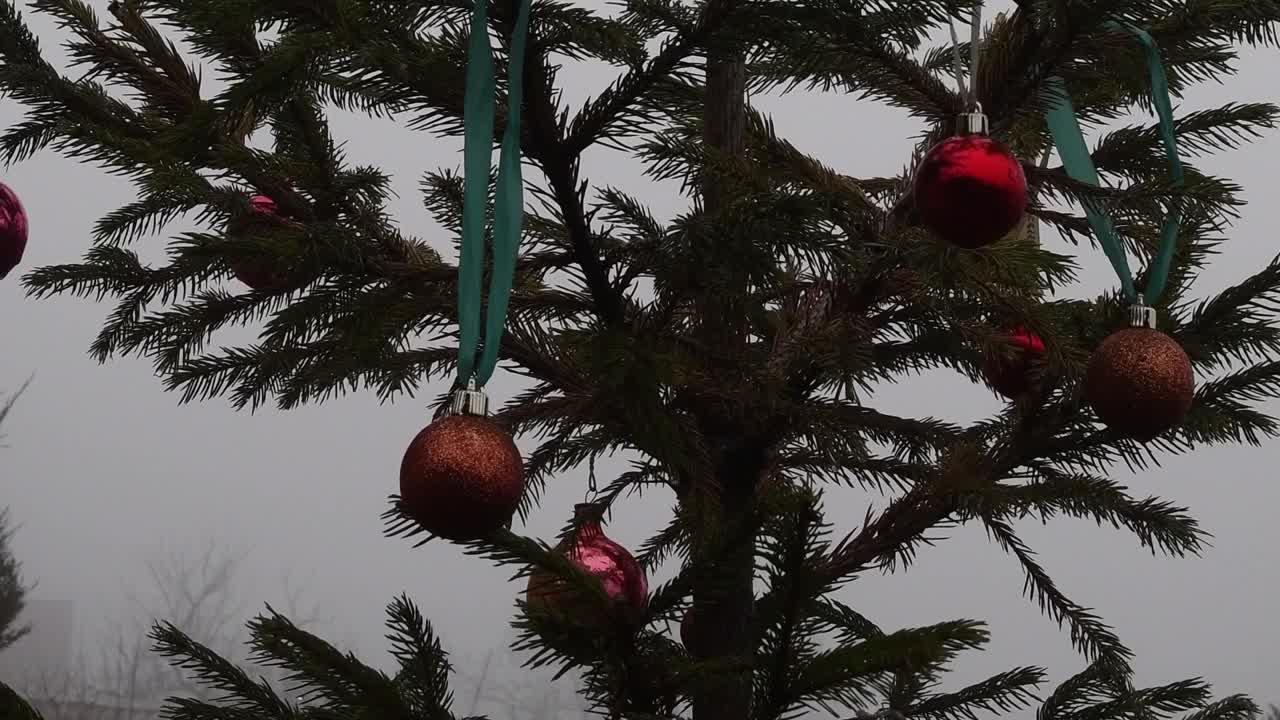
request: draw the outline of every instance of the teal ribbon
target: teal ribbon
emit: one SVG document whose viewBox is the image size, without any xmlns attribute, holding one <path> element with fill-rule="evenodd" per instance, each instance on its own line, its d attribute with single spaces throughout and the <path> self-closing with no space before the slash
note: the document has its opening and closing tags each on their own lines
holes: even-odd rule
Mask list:
<svg viewBox="0 0 1280 720">
<path fill-rule="evenodd" d="M 1078 182 L 1099 186 L 1100 181 L 1063 80 L 1059 76 L 1046 80 L 1053 101 L 1046 115 L 1046 121 L 1067 174 Z M 1152 100 L 1159 120 L 1159 129 L 1174 182 L 1181 183 L 1184 178 L 1184 171 L 1178 154 L 1168 81 L 1157 44 L 1148 32 L 1136 27 L 1112 22 L 1107 27 L 1117 30 L 1126 30 L 1135 36 L 1144 47 L 1151 85 Z M 1159 247 L 1148 273 L 1147 283 L 1142 295 L 1143 305 L 1154 306 L 1166 287 L 1173 259 L 1176 252 L 1181 219 L 1181 212 L 1176 206 L 1171 209 L 1162 226 Z M 1111 219 L 1086 202 L 1085 210 L 1088 221 L 1120 280 L 1122 292 L 1129 303 L 1137 303 L 1138 296 L 1123 246 L 1120 242 Z"/>
<path fill-rule="evenodd" d="M 488 26 L 488 0 L 476 0 L 472 16 L 464 105 L 464 196 L 458 288 L 459 342 L 458 361 L 458 383 L 463 386 L 473 379 L 482 387 L 495 371 L 512 288 L 523 219 L 523 189 L 520 146 L 524 64 L 531 0 L 521 0 L 511 40 L 506 124 L 499 159 L 492 232 L 492 271 L 484 320 L 483 352 L 481 346 L 482 285 L 485 253 L 485 232 L 496 108 L 496 74 Z"/>
</svg>

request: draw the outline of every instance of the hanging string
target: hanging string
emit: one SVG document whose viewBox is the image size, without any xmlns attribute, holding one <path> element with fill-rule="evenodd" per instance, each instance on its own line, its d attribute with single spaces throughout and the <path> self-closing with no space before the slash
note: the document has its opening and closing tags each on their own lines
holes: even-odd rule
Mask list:
<svg viewBox="0 0 1280 720">
<path fill-rule="evenodd" d="M 970 29 L 970 53 L 968 110 L 973 111 L 978 106 L 977 94 L 978 78 L 982 39 L 981 37 L 983 2 L 979 0 L 975 5 L 972 14 Z"/>
<path fill-rule="evenodd" d="M 529 25 L 530 0 L 521 0 L 511 40 L 506 121 L 499 161 L 492 229 L 492 270 L 482 338 L 481 333 L 482 286 L 485 254 L 485 229 L 496 110 L 495 94 L 497 82 L 488 25 L 488 2 L 476 1 L 472 16 L 464 106 L 464 198 L 458 288 L 459 339 L 458 362 L 458 384 L 464 386 L 473 380 L 482 387 L 494 373 L 508 309 L 523 220 L 523 189 L 520 152 L 520 134 L 525 50 Z"/>
<path fill-rule="evenodd" d="M 1047 85 L 1054 101 L 1046 116 L 1046 121 L 1068 176 L 1079 182 L 1099 187 L 1100 181 L 1063 80 L 1059 77 L 1048 78 Z M 1151 83 L 1152 100 L 1159 119 L 1160 133 L 1175 184 L 1183 182 L 1184 172 L 1178 154 L 1167 78 L 1156 42 L 1147 32 L 1132 26 L 1123 26 L 1115 22 L 1107 24 L 1111 29 L 1126 30 L 1135 36 L 1144 47 Z M 1139 298 L 1124 248 L 1119 239 L 1111 219 L 1091 203 L 1085 202 L 1085 210 L 1088 221 L 1119 279 L 1122 292 L 1129 303 L 1137 303 Z M 1167 283 L 1173 257 L 1176 252 L 1181 219 L 1180 209 L 1176 205 L 1170 209 L 1161 229 L 1159 248 L 1148 273 L 1147 283 L 1142 295 L 1143 305 L 1156 305 Z"/>
<path fill-rule="evenodd" d="M 1178 152 L 1168 80 L 1162 61 L 1158 45 L 1148 32 L 1135 26 L 1123 27 L 1113 22 L 1108 25 L 1114 29 L 1128 29 L 1144 47 L 1152 89 L 1152 99 L 1159 121 L 1159 129 L 1174 183 L 1181 186 L 1184 180 L 1184 171 Z M 1148 273 L 1147 283 L 1144 292 L 1145 305 L 1151 306 L 1155 304 L 1163 292 L 1168 281 L 1181 224 L 1181 209 L 1176 201 L 1169 209 L 1169 213 L 1161 227 L 1161 236 L 1157 254 Z"/>
<path fill-rule="evenodd" d="M 959 93 L 965 105 L 965 110 L 973 110 L 977 105 L 976 91 L 977 75 L 979 71 L 983 4 L 980 0 L 975 6 L 971 15 L 970 28 L 970 49 L 969 66 L 967 74 L 969 81 L 965 81 L 966 73 L 960 49 L 960 39 L 952 16 L 948 13 L 948 25 L 952 43 L 953 71 L 957 84 Z"/>
<path fill-rule="evenodd" d="M 596 471 L 596 456 L 594 453 L 588 456 L 588 484 L 586 492 L 584 495 L 584 502 L 595 502 L 599 496 L 599 492 Z"/>
<path fill-rule="evenodd" d="M 948 23 L 952 44 L 953 66 L 953 71 L 956 81 L 958 87 L 958 91 L 966 106 L 970 104 L 972 99 L 966 84 L 964 67 L 960 50 L 960 43 L 958 34 L 953 20 L 950 14 L 948 14 Z"/>
</svg>

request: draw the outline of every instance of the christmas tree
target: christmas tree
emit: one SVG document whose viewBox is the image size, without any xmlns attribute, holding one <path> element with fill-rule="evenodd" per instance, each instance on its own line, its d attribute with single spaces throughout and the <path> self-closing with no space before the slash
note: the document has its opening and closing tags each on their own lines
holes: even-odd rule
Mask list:
<svg viewBox="0 0 1280 720">
<path fill-rule="evenodd" d="M 1241 145 L 1276 124 L 1276 106 L 1246 102 L 1175 115 L 1169 102 L 1194 84 L 1229 77 L 1239 46 L 1276 44 L 1280 5 L 1272 0 L 1028 0 L 984 20 L 975 0 L 622 0 L 610 15 L 558 0 L 413 0 L 118 0 L 102 15 L 80 0 L 31 0 L 69 34 L 74 80 L 50 65 L 12 0 L 0 0 L 0 90 L 27 109 L 25 120 L 0 134 L 0 154 L 11 163 L 49 146 L 135 181 L 138 199 L 100 219 L 82 263 L 27 270 L 21 280 L 34 296 L 74 294 L 117 302 L 91 350 L 99 358 L 142 355 L 184 400 L 227 397 L 239 407 L 294 407 L 355 390 L 395 399 L 452 373 L 438 419 L 411 444 L 387 518 L 389 532 L 420 540 L 435 535 L 530 578 L 513 620 L 527 662 L 578 673 L 583 695 L 608 718 L 774 719 L 821 711 L 866 717 L 947 719 L 1036 709 L 1041 720 L 1187 717 L 1232 720 L 1258 714 L 1247 697 L 1214 700 L 1202 680 L 1135 688 L 1130 653 L 1110 626 L 1059 588 L 1018 533 L 1018 523 L 1070 515 L 1124 528 L 1155 553 L 1194 555 L 1207 536 L 1183 507 L 1124 488 L 1106 474 L 1216 443 L 1259 443 L 1278 429 L 1260 405 L 1280 392 L 1279 262 L 1232 287 L 1207 291 L 1194 283 L 1242 206 L 1237 185 L 1194 168 L 1193 158 Z M 164 623 L 154 629 L 158 650 L 224 696 L 214 703 L 174 697 L 171 718 L 450 718 L 451 666 L 431 626 L 407 597 L 390 604 L 388 627 L 398 666 L 383 672 L 268 612 L 250 627 L 258 659 L 284 667 L 297 687 L 288 698 Z M 918 628 L 882 628 L 836 595 L 864 573 L 903 568 L 940 528 L 977 523 L 1025 568 L 1027 594 L 1070 633 L 1085 670 L 1051 689 L 1041 668 L 1019 667 L 964 688 L 946 682 L 954 659 L 988 641 L 979 620 L 923 618 Z M 863 178 L 797 150 L 746 98 L 748 92 L 845 92 L 904 109 L 928 127 L 902 177 Z M 327 125 L 331 106 L 396 119 L 429 135 L 466 138 L 465 169 L 426 172 L 425 205 L 461 245 L 458 257 L 401 229 L 385 211 L 390 178 L 344 156 Z M 997 415 L 967 426 L 876 409 L 876 387 L 939 367 L 1009 398 Z M 620 451 L 638 458 L 631 470 L 600 487 L 554 545 L 521 535 L 520 522 L 547 481 Z M 683 181 L 688 210 L 664 223 L 634 198 L 580 171 L 583 151 L 603 145 L 631 154 L 655 179 Z M 605 537 L 599 518 L 633 489 L 669 489 L 675 510 L 632 555 Z M 556 72 L 567 59 L 610 65 L 621 77 L 577 109 L 563 106 Z M 1118 290 L 1086 301 L 1066 297 L 1084 255 L 1104 251 L 1117 272 Z M 888 498 L 855 522 L 825 515 L 822 488 L 848 484 Z M 170 238 L 165 263 L 144 264 L 128 243 L 192 216 L 203 229 Z M 487 398 L 482 387 L 499 364 L 531 385 L 515 398 Z M 256 344 L 213 351 L 209 338 L 241 324 L 261 329 Z M 1136 113 L 1143 120 L 1085 139 L 1081 131 Z M 0 710 L 36 716 L 11 690 Z M 228 87 L 205 95 L 201 75 L 215 71 Z M 646 575 L 662 568 L 673 578 L 650 589 Z M 537 442 L 521 459 L 511 436 Z M 931 44 L 952 23 L 952 43 Z"/>
</svg>

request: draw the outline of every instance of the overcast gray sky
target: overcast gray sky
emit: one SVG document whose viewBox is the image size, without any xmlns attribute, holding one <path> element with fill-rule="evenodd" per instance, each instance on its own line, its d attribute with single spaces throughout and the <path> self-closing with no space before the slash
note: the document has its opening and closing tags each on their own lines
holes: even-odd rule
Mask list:
<svg viewBox="0 0 1280 720">
<path fill-rule="evenodd" d="M 37 377 L 6 428 L 9 446 L 0 453 L 0 499 L 23 524 L 14 547 L 38 586 L 36 597 L 72 598 L 86 639 L 126 611 L 124 587 L 143 582 L 142 559 L 159 548 L 196 546 L 210 538 L 251 551 L 249 605 L 280 600 L 279 574 L 286 568 L 358 651 L 375 660 L 383 653 L 382 608 L 398 592 L 409 591 L 442 633 L 447 646 L 472 656 L 502 641 L 519 586 L 508 582 L 509 572 L 466 557 L 441 542 L 416 551 L 403 541 L 384 539 L 379 516 L 396 484 L 403 448 L 426 420 L 425 397 L 382 406 L 365 393 L 290 412 L 234 412 L 222 400 L 180 407 L 142 359 L 121 359 L 99 367 L 85 352 L 109 307 L 78 299 L 27 300 L 17 276 L 41 265 L 76 261 L 88 247 L 92 222 L 132 199 L 127 183 L 47 151 L 1 176 L 23 196 L 33 231 L 23 267 L 0 285 L 0 389 L 15 388 L 33 371 Z M 1022 530 L 1060 586 L 1080 603 L 1097 608 L 1137 653 L 1140 681 L 1154 684 L 1204 674 L 1221 693 L 1248 692 L 1264 703 L 1280 699 L 1280 629 L 1274 609 L 1280 574 L 1273 550 L 1280 533 L 1273 518 L 1280 496 L 1274 477 L 1280 443 L 1261 449 L 1227 448 L 1169 459 L 1164 469 L 1121 478 L 1140 495 L 1156 493 L 1191 507 L 1217 539 L 1201 560 L 1151 558 L 1129 536 L 1083 522 L 1056 521 L 1046 529 L 1025 522 Z M 955 532 L 901 576 L 867 576 L 842 591 L 843 598 L 888 628 L 966 617 L 987 619 L 995 637 L 990 652 L 965 659 L 953 681 L 965 682 L 1018 665 L 1045 665 L 1057 681 L 1083 666 L 1064 635 L 1021 595 L 1021 571 L 975 528 Z M 922 126 L 901 112 L 846 96 L 796 96 L 753 99 L 799 147 L 852 176 L 890 175 L 900 171 Z M 335 113 L 332 127 L 354 161 L 379 165 L 396 178 L 393 208 L 403 229 L 449 249 L 421 206 L 417 185 L 424 170 L 458 166 L 460 142 L 442 142 L 383 121 Z M 1280 137 L 1275 133 L 1245 149 L 1197 161 L 1200 167 L 1242 183 L 1249 203 L 1216 264 L 1197 289 L 1204 296 L 1249 274 L 1276 254 L 1275 172 L 1280 163 Z M 992 394 L 947 371 L 885 387 L 874 403 L 888 410 L 968 422 L 999 408 Z M 1276 100 L 1275 52 L 1247 52 L 1235 79 L 1198 88 L 1180 110 L 1240 101 Z M 636 193 L 666 218 L 684 206 L 674 186 L 653 184 L 618 153 L 596 151 L 585 162 L 586 177 Z M 609 528 L 614 537 L 632 546 L 662 525 L 672 497 L 655 494 L 621 504 Z M 548 538 L 584 494 L 584 475 L 561 477 L 526 530 Z M 573 67 L 561 75 L 568 101 L 577 102 L 605 86 L 613 75 L 602 68 Z M 843 531 L 854 527 L 872 499 L 848 491 L 832 493 L 829 514 Z M 1115 282 L 1100 252 L 1084 259 L 1086 283 L 1070 292 L 1085 297 Z M 58 63 L 62 36 L 43 17 L 30 18 Z M 21 108 L 0 99 L 0 126 L 19 121 Z M 165 240 L 153 237 L 139 247 L 146 256 L 160 256 Z M 498 402 L 511 382 L 500 377 L 490 389 Z M 251 337 L 240 331 L 222 336 L 223 345 Z M 1061 239 L 1046 235 L 1045 242 L 1064 249 Z"/>
</svg>

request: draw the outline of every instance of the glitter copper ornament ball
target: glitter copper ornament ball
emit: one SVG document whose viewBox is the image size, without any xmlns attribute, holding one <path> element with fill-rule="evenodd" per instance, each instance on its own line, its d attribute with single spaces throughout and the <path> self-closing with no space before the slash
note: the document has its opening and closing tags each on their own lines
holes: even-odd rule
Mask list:
<svg viewBox="0 0 1280 720">
<path fill-rule="evenodd" d="M 1142 441 L 1150 440 L 1180 423 L 1192 405 L 1195 387 L 1193 367 L 1186 353 L 1173 338 L 1157 330 L 1144 327 L 1128 327 L 1112 333 L 1094 350 L 1087 370 L 1085 390 L 1087 399 L 1102 422 L 1125 436 Z"/>
<path fill-rule="evenodd" d="M 403 457 L 400 474 L 401 503 L 406 512 L 423 528 L 434 535 L 447 539 L 461 541 L 481 539 L 508 525 L 518 506 L 523 490 L 523 469 L 521 457 L 510 434 L 489 418 L 472 415 L 448 415 L 428 425 L 412 441 Z"/>
<path fill-rule="evenodd" d="M 22 260 L 28 240 L 28 217 L 17 194 L 7 185 L 0 183 L 0 279 L 5 278 Z"/>
<path fill-rule="evenodd" d="M 596 503 L 583 503 L 575 506 L 576 532 L 558 548 L 569 560 L 599 580 L 606 595 L 629 611 L 642 611 L 648 603 L 648 582 L 644 571 L 630 552 L 607 536 L 602 527 L 604 506 Z M 564 587 L 564 582 L 545 573 L 536 572 L 529 577 L 525 600 L 530 606 L 550 608 L 565 614 L 591 614 L 583 600 L 575 596 L 572 589 Z"/>
<path fill-rule="evenodd" d="M 983 367 L 983 376 L 988 385 L 998 393 L 1008 398 L 1014 398 L 1024 393 L 1030 388 L 1033 375 L 1033 366 L 1044 357 L 1046 350 L 1044 342 L 1037 334 L 1022 326 L 1013 326 L 1007 332 L 1007 343 L 1012 346 L 1012 353 L 992 352 L 986 356 Z"/>
<path fill-rule="evenodd" d="M 981 247 L 1001 239 L 1017 227 L 1028 206 L 1027 183 L 1020 163 L 1007 147 L 986 135 L 973 134 L 952 137 L 933 147 L 923 159 L 916 172 L 913 184 L 914 204 L 924 226 L 937 236 L 959 247 L 970 249 Z"/>
<path fill-rule="evenodd" d="M 251 289 L 257 291 L 264 291 L 276 288 L 287 280 L 287 276 L 281 273 L 267 261 L 240 260 L 232 264 L 232 271 L 236 279 Z M 254 216 L 260 219 L 269 219 L 277 216 L 277 203 L 266 195 L 253 195 L 250 202 Z"/>
</svg>

